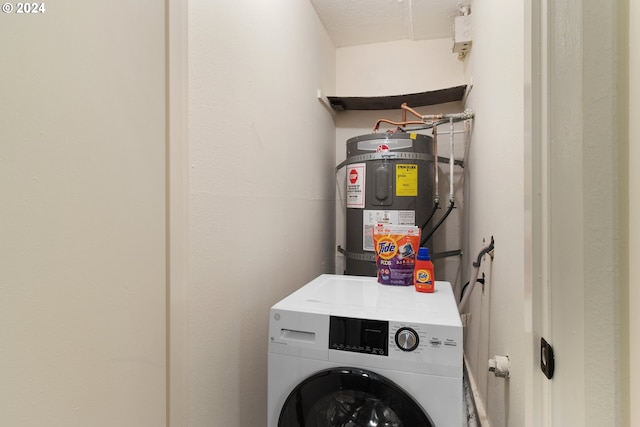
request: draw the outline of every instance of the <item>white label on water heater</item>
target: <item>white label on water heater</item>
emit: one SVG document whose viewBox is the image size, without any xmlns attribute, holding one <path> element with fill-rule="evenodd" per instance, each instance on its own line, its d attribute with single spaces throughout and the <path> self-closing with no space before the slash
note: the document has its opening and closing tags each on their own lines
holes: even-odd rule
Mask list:
<svg viewBox="0 0 640 427">
<path fill-rule="evenodd" d="M 376 224 L 407 225 L 415 225 L 415 211 L 409 210 L 363 210 L 363 250 L 370 251 L 374 251 L 375 249 L 373 238 L 373 228 Z"/>
<path fill-rule="evenodd" d="M 346 169 L 347 183 L 347 208 L 358 208 L 363 209 L 365 206 L 365 183 L 366 163 L 358 163 L 354 164 L 348 165 Z"/>
</svg>

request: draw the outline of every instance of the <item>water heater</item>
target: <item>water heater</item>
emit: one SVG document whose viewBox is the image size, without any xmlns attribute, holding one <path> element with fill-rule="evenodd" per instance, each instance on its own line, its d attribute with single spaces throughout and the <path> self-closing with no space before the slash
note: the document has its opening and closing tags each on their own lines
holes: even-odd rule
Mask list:
<svg viewBox="0 0 640 427">
<path fill-rule="evenodd" d="M 382 134 L 375 133 L 347 139 L 346 171 L 346 248 L 340 251 L 346 256 L 346 264 L 345 275 L 373 276 L 377 275 L 373 239 L 373 226 L 378 223 L 409 225 L 417 225 L 424 228 L 429 228 L 429 224 L 425 224 L 433 207 L 434 169 L 433 141 L 431 136 L 413 133 L 398 132 Z"/>
</svg>

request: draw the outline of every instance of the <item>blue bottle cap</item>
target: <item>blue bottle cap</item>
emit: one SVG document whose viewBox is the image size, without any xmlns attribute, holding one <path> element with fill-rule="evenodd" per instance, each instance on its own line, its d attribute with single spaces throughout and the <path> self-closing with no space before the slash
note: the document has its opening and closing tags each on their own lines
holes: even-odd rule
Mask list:
<svg viewBox="0 0 640 427">
<path fill-rule="evenodd" d="M 420 247 L 419 250 L 417 257 L 418 260 L 430 260 L 429 251 L 427 247 Z"/>
</svg>

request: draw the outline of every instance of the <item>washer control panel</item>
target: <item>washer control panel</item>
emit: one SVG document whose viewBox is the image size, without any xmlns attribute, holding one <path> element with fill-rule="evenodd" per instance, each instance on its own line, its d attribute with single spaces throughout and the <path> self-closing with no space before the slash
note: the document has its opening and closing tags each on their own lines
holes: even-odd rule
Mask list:
<svg viewBox="0 0 640 427">
<path fill-rule="evenodd" d="M 328 359 L 334 362 L 347 365 L 355 363 L 362 366 L 383 368 L 391 366 L 402 371 L 437 375 L 461 377 L 461 364 L 463 348 L 461 328 L 444 325 L 426 324 L 365 319 L 336 316 L 329 316 Z"/>
<path fill-rule="evenodd" d="M 385 321 L 350 318 L 345 317 L 331 316 L 329 330 L 329 349 L 334 350 L 362 353 L 381 356 L 388 356 L 388 344 L 389 322 Z"/>
<path fill-rule="evenodd" d="M 429 350 L 457 347 L 462 344 L 455 334 L 450 335 L 437 328 L 416 324 L 407 324 L 376 320 L 331 316 L 329 331 L 329 349 L 336 350 L 386 356 L 390 351 L 407 353 L 414 352 L 419 353 Z"/>
</svg>

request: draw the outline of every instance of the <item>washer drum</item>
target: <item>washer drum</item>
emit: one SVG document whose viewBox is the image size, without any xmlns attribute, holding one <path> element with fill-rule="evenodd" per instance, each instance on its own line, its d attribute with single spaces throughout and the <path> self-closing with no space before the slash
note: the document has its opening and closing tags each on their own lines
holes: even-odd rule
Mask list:
<svg viewBox="0 0 640 427">
<path fill-rule="evenodd" d="M 346 250 L 342 252 L 346 257 L 346 275 L 377 276 L 373 239 L 373 226 L 378 223 L 413 225 L 423 226 L 433 207 L 433 193 L 434 171 L 433 140 L 431 136 L 412 133 L 396 133 L 394 134 L 372 134 L 355 137 L 347 140 L 346 179 L 347 210 L 346 215 Z"/>
</svg>

